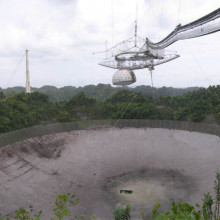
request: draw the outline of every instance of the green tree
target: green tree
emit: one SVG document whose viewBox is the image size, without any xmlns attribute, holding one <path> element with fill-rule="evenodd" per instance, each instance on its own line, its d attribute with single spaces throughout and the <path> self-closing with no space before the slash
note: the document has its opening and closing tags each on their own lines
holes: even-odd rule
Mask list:
<svg viewBox="0 0 220 220">
<path fill-rule="evenodd" d="M 5 99 L 5 97 L 4 93 L 0 91 L 0 101 L 4 99 Z"/>
<path fill-rule="evenodd" d="M 131 218 L 130 214 L 131 208 L 130 204 L 127 204 L 125 208 L 124 207 L 120 208 L 117 208 L 113 210 L 114 218 L 116 220 L 130 220 Z"/>
<path fill-rule="evenodd" d="M 50 220 L 61 220 L 65 218 L 63 217 L 67 217 L 69 218 L 72 214 L 69 209 L 72 206 L 76 206 L 79 202 L 79 198 L 77 198 L 74 194 L 72 195 L 69 193 L 65 194 L 62 194 L 57 196 L 55 204 L 56 208 L 53 210 L 54 212 L 55 217 Z M 82 216 L 81 219 L 84 219 Z M 77 217 L 74 218 L 77 219 Z"/>
<path fill-rule="evenodd" d="M 20 210 L 15 211 L 15 214 L 14 219 L 25 220 L 40 220 L 42 215 L 42 211 L 40 211 L 36 214 L 31 213 L 33 212 L 33 206 L 31 206 L 30 205 L 29 210 L 25 210 L 24 208 L 18 209 Z"/>
<path fill-rule="evenodd" d="M 5 116 L 0 116 L 0 133 L 6 132 L 10 130 L 10 124 L 11 122 L 9 118 Z"/>
</svg>

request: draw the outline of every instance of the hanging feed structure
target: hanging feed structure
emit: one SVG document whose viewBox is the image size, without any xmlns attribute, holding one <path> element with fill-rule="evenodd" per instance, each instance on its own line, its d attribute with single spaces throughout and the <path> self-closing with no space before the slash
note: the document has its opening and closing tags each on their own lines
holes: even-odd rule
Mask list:
<svg viewBox="0 0 220 220">
<path fill-rule="evenodd" d="M 118 70 L 113 76 L 112 80 L 114 85 L 128 85 L 136 82 L 136 78 L 132 70 L 135 70 L 147 68 L 152 72 L 155 66 L 160 65 L 173 60 L 181 56 L 175 53 L 167 53 L 166 48 L 177 41 L 189 39 L 204 36 L 215 32 L 220 31 L 220 7 L 218 9 L 194 21 L 183 26 L 179 24 L 169 35 L 162 40 L 156 43 L 153 42 L 147 38 L 143 39 L 137 36 L 137 22 L 135 22 L 135 35 L 132 37 L 116 45 L 111 48 L 104 51 L 105 55 L 105 59 L 98 64 L 109 68 L 118 69 Z"/>
<path fill-rule="evenodd" d="M 131 70 L 124 69 L 121 69 L 117 70 L 114 74 L 112 78 L 112 81 L 113 85 L 120 85 L 122 86 L 129 85 L 136 82 L 136 77 L 133 71 Z"/>
</svg>

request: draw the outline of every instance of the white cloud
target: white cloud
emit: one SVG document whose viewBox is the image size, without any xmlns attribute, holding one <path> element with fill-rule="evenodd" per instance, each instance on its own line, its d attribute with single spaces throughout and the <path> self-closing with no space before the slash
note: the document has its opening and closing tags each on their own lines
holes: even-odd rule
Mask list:
<svg viewBox="0 0 220 220">
<path fill-rule="evenodd" d="M 138 35 L 144 38 L 148 37 L 153 41 L 159 41 L 173 30 L 178 23 L 186 24 L 218 8 L 219 6 L 219 0 L 206 1 L 207 0 L 182 0 L 179 14 L 179 1 L 175 0 L 147 0 L 92 0 L 61 0 L 0 0 L 0 25 L 1 29 L 0 44 L 0 87 L 5 87 L 19 85 L 25 86 L 25 66 L 24 59 L 15 74 L 13 72 L 21 55 L 26 49 L 30 49 L 30 61 L 31 85 L 36 86 L 41 86 L 47 84 L 58 86 L 71 85 L 76 86 L 80 86 L 88 84 L 107 83 L 111 83 L 111 77 L 114 71 L 97 65 L 99 61 L 99 56 L 93 56 L 91 52 L 103 50 L 105 47 L 105 41 L 108 40 L 108 46 L 112 46 L 112 40 L 116 43 L 128 38 L 134 34 L 134 21 L 136 17 L 136 5 L 138 5 Z M 218 65 L 220 53 L 220 32 L 209 36 L 183 42 L 178 42 L 168 49 L 177 50 L 181 57 L 174 61 L 157 67 L 154 73 L 155 77 L 155 86 L 171 86 L 184 87 L 196 85 L 199 86 L 207 86 L 210 84 L 219 84 L 220 80 L 219 75 Z M 136 85 L 150 83 L 147 73 L 147 69 L 142 71 L 136 71 L 138 80 Z M 199 67 L 205 70 L 194 77 L 193 73 L 200 72 Z M 193 58 L 192 53 L 196 56 L 197 61 Z M 186 44 L 192 51 L 188 51 Z M 201 75 L 201 80 L 197 79 Z"/>
</svg>

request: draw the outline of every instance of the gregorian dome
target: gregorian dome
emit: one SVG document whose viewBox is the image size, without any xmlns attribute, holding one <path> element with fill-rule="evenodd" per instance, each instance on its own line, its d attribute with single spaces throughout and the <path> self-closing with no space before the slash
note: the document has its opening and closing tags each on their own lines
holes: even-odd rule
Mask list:
<svg viewBox="0 0 220 220">
<path fill-rule="evenodd" d="M 120 85 L 124 86 L 125 85 L 129 85 L 135 82 L 136 82 L 136 77 L 133 71 L 126 69 L 120 69 L 118 70 L 114 73 L 114 74 L 112 78 L 112 81 L 113 85 Z"/>
</svg>

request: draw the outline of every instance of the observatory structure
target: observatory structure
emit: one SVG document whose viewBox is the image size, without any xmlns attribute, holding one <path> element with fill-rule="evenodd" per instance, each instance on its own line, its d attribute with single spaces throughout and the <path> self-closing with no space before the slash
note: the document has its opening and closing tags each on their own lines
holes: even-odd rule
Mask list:
<svg viewBox="0 0 220 220">
<path fill-rule="evenodd" d="M 105 59 L 101 62 L 99 64 L 105 67 L 116 69 L 118 69 L 114 75 L 112 81 L 114 85 L 128 85 L 136 82 L 136 78 L 133 71 L 140 69 L 148 68 L 151 73 L 151 79 L 152 77 L 152 72 L 155 66 L 169 62 L 181 56 L 173 52 L 173 54 L 167 53 L 166 48 L 172 44 L 179 40 L 184 40 L 204 36 L 216 32 L 220 30 L 220 7 L 218 9 L 192 22 L 182 26 L 181 24 L 177 25 L 176 27 L 170 34 L 160 41 L 156 43 L 147 38 L 143 39 L 137 35 L 137 22 L 135 22 L 135 32 L 134 36 L 116 45 L 111 48 L 101 52 L 106 54 Z"/>
<path fill-rule="evenodd" d="M 43 210 L 42 219 L 51 219 L 55 207 L 53 201 L 57 195 L 69 192 L 76 194 L 80 202 L 71 212 L 79 216 L 85 213 L 85 219 L 90 219 L 91 214 L 95 215 L 97 219 L 108 220 L 114 219 L 111 210 L 129 203 L 132 207 L 131 214 L 131 219 L 141 219 L 141 212 L 150 213 L 156 201 L 161 201 L 161 210 L 170 209 L 171 202 L 181 198 L 190 204 L 201 203 L 204 193 L 211 192 L 214 180 L 214 171 L 220 167 L 219 153 L 220 133 L 220 126 L 197 123 L 170 121 L 138 120 L 121 120 L 114 128 L 115 121 L 89 121 L 81 123 L 76 122 L 66 123 L 55 123 L 48 125 L 39 125 L 35 127 L 13 131 L 0 136 L 0 209 L 4 218 L 14 216 L 14 211 L 22 207 L 27 208 L 31 205 L 37 210 Z M 122 193 L 125 191 L 131 194 Z"/>
<path fill-rule="evenodd" d="M 25 51 L 26 55 L 26 93 L 31 93 L 30 84 L 30 78 L 29 65 L 28 54 L 28 50 Z"/>
</svg>

